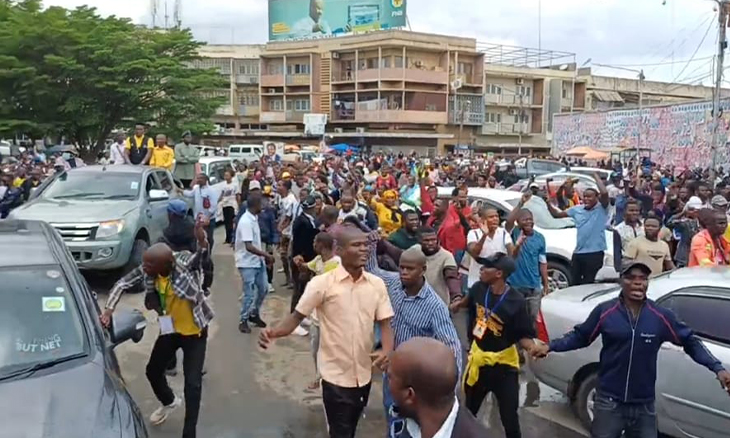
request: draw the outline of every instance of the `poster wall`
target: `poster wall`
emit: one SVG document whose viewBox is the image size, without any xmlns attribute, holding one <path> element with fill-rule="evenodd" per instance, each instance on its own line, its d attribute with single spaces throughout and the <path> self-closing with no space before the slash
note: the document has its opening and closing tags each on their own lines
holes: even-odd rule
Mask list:
<svg viewBox="0 0 730 438">
<path fill-rule="evenodd" d="M 625 110 L 620 109 L 596 112 L 569 114 L 555 114 L 553 121 L 553 144 L 555 153 L 559 156 L 574 147 L 585 146 L 604 151 L 620 147 L 636 148 L 641 131 L 641 149 L 650 148 L 652 161 L 662 164 L 671 164 L 677 167 L 708 167 L 712 159 L 711 146 L 713 125 L 712 102 L 704 101 L 682 104 L 668 105 L 643 108 L 640 115 L 638 109 Z M 728 131 L 730 127 L 730 101 L 723 101 L 721 105 L 721 116 L 718 134 L 718 145 L 717 164 L 726 166 L 730 160 L 728 152 Z"/>
<path fill-rule="evenodd" d="M 406 26 L 406 0 L 268 0 L 269 22 L 269 41 L 329 37 L 354 32 L 360 32 L 401 27 Z"/>
</svg>

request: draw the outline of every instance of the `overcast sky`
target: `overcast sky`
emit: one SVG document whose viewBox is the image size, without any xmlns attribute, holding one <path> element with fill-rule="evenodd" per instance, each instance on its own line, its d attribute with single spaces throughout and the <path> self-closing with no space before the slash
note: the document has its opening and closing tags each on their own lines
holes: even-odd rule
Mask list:
<svg viewBox="0 0 730 438">
<path fill-rule="evenodd" d="M 412 30 L 478 38 L 477 41 L 532 47 L 574 53 L 579 65 L 590 59 L 589 65 L 599 74 L 635 77 L 636 73 L 600 67 L 595 64 L 606 64 L 634 69 L 644 68 L 647 80 L 658 80 L 709 84 L 713 53 L 716 47 L 717 27 L 713 1 L 705 0 L 664 0 L 626 0 L 407 0 L 408 16 Z M 264 43 L 267 39 L 267 0 L 183 0 L 183 25 L 192 28 L 198 39 L 217 44 L 244 43 Z M 104 15 L 112 14 L 129 17 L 136 22 L 150 23 L 150 0 L 45 0 L 45 4 L 73 7 L 85 4 L 96 7 Z M 168 1 L 171 16 L 173 0 Z M 158 0 L 162 6 L 166 0 Z M 538 32 L 540 21 L 542 30 Z"/>
</svg>

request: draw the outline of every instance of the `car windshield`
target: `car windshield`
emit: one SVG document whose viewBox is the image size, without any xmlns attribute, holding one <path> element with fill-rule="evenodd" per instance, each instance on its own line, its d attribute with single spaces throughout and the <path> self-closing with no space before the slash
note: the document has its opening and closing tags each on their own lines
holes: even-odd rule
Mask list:
<svg viewBox="0 0 730 438">
<path fill-rule="evenodd" d="M 4 285 L 0 294 L 0 380 L 24 368 L 83 354 L 85 351 L 85 337 L 80 315 L 73 296 L 61 271 L 56 266 L 42 267 L 35 266 L 30 268 L 10 268 L 0 269 L 0 282 Z"/>
<path fill-rule="evenodd" d="M 133 173 L 95 172 L 79 171 L 62 172 L 44 191 L 41 197 L 51 199 L 136 199 L 139 193 L 141 174 Z"/>
<path fill-rule="evenodd" d="M 545 229 L 562 229 L 575 227 L 574 222 L 571 218 L 553 218 L 548 209 L 547 205 L 543 199 L 534 196 L 523 206 L 532 212 L 535 225 L 540 228 Z M 512 199 L 507 201 L 513 208 L 517 206 L 520 200 L 518 199 Z"/>
</svg>

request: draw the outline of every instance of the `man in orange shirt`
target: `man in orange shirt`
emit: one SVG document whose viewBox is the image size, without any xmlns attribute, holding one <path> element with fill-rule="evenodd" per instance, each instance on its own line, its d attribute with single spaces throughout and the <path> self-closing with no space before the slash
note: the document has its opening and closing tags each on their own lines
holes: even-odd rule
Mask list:
<svg viewBox="0 0 730 438">
<path fill-rule="evenodd" d="M 724 212 L 715 210 L 705 209 L 700 212 L 700 222 L 705 228 L 692 238 L 688 267 L 699 266 L 709 266 L 730 265 L 730 243 L 723 237 L 727 227 L 727 218 Z"/>
</svg>

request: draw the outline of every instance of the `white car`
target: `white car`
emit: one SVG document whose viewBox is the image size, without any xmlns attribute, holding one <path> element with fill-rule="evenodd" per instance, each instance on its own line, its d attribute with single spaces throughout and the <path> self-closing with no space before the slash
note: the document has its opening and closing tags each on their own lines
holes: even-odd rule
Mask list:
<svg viewBox="0 0 730 438">
<path fill-rule="evenodd" d="M 612 170 L 608 170 L 600 168 L 586 167 L 572 166 L 564 172 L 566 172 L 585 175 L 591 177 L 592 180 L 595 173 L 599 174 L 604 183 L 607 183 L 614 172 Z"/>
<path fill-rule="evenodd" d="M 675 437 L 725 438 L 730 435 L 730 398 L 721 388 L 714 374 L 692 360 L 681 348 L 665 342 L 661 347 L 658 357 L 655 401 L 659 432 Z M 647 295 L 659 305 L 670 309 L 700 337 L 708 350 L 723 363 L 726 369 L 730 369 L 730 325 L 727 320 L 730 313 L 730 271 L 726 268 L 684 268 L 650 279 Z M 551 353 L 546 358 L 531 362 L 531 367 L 540 381 L 567 395 L 577 415 L 585 426 L 589 427 L 593 417 L 593 399 L 596 389 L 601 341 L 600 337 L 587 348 L 564 353 Z M 561 337 L 576 325 L 585 321 L 592 310 L 599 304 L 614 298 L 619 294 L 619 285 L 593 284 L 573 287 L 554 292 L 541 300 L 542 320 L 537 320 L 543 343 Z"/>
<path fill-rule="evenodd" d="M 570 264 L 577 240 L 577 231 L 571 218 L 557 219 L 553 218 L 543 200 L 537 197 L 532 197 L 525 207 L 533 213 L 535 229 L 544 235 L 546 241 L 548 264 L 548 272 L 551 290 L 561 289 L 572 285 L 573 281 L 570 270 Z M 468 191 L 469 204 L 475 207 L 481 205 L 489 206 L 497 210 L 503 222 L 509 213 L 520 201 L 522 193 L 516 191 L 471 187 Z M 607 247 L 604 257 L 604 263 L 596 278 L 597 282 L 617 279 L 618 275 L 613 265 L 613 236 L 611 232 L 605 231 Z M 439 197 L 450 198 L 454 188 L 447 188 L 439 187 L 438 192 Z"/>
</svg>

